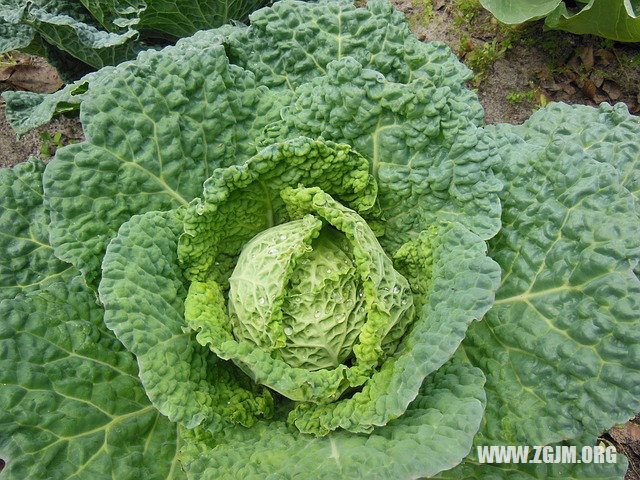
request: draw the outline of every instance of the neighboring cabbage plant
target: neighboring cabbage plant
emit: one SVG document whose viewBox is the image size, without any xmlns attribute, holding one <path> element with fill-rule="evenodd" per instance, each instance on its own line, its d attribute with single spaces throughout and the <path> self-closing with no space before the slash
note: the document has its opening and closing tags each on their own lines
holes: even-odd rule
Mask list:
<svg viewBox="0 0 640 480">
<path fill-rule="evenodd" d="M 502 22 L 510 24 L 517 24 L 532 20 L 545 18 L 545 28 L 564 30 L 578 34 L 591 34 L 623 42 L 640 42 L 640 4 L 633 0 L 540 0 L 536 1 L 524 0 L 480 0 L 481 4 Z"/>
<path fill-rule="evenodd" d="M 107 70 L 85 95 L 80 110 L 86 141 L 59 149 L 47 167 L 35 158 L 0 173 L 0 457 L 7 463 L 0 478 L 259 479 L 571 478 L 622 478 L 627 462 L 608 465 L 477 465 L 472 447 L 490 444 L 591 444 L 598 433 L 640 411 L 640 283 L 634 272 L 640 253 L 640 220 L 637 207 L 640 122 L 621 106 L 594 108 L 551 104 L 522 126 L 482 127 L 482 110 L 475 95 L 463 86 L 471 74 L 442 43 L 420 43 L 409 31 L 403 16 L 384 0 L 371 0 L 363 9 L 346 2 L 307 3 L 285 0 L 251 15 L 251 24 L 201 32 L 161 51 L 143 52 L 137 60 Z"/>
<path fill-rule="evenodd" d="M 74 80 L 89 71 L 135 58 L 138 52 L 148 48 L 162 46 L 200 30 L 219 26 L 232 21 L 245 21 L 251 12 L 267 4 L 267 0 L 130 0 L 124 2 L 109 0 L 0 0 L 0 53 L 17 49 L 47 57 L 58 69 L 64 80 Z"/>
</svg>

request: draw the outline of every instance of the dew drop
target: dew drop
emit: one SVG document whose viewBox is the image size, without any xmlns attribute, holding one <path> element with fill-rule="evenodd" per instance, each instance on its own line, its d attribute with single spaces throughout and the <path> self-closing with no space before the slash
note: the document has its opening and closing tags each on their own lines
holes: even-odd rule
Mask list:
<svg viewBox="0 0 640 480">
<path fill-rule="evenodd" d="M 203 204 L 200 204 L 196 205 L 196 212 L 198 215 L 202 215 L 204 212 L 205 208 Z"/>
<path fill-rule="evenodd" d="M 360 314 L 363 314 L 365 310 L 364 307 L 361 306 L 358 310 L 359 315 Z"/>
<path fill-rule="evenodd" d="M 265 298 L 263 297 L 259 297 L 258 302 L 259 305 L 264 305 L 265 303 Z"/>
<path fill-rule="evenodd" d="M 393 293 L 397 294 L 400 293 L 400 289 L 399 286 L 395 285 L 393 289 Z"/>
<path fill-rule="evenodd" d="M 287 236 L 283 234 L 278 238 L 283 241 L 287 239 Z"/>
<path fill-rule="evenodd" d="M 364 294 L 364 291 L 362 290 L 360 290 L 358 294 L 359 297 L 362 298 Z"/>
<path fill-rule="evenodd" d="M 334 292 L 332 295 L 333 301 L 334 299 L 337 303 L 338 302 L 342 300 L 342 297 L 340 293 L 338 292 Z"/>
<path fill-rule="evenodd" d="M 318 319 L 322 316 L 321 315 L 320 311 L 316 311 L 314 315 L 314 318 Z"/>
<path fill-rule="evenodd" d="M 219 261 L 215 261 L 214 264 L 214 265 L 219 266 L 220 264 L 220 262 Z"/>
<path fill-rule="evenodd" d="M 278 250 L 274 249 L 269 250 L 268 252 L 270 255 L 274 255 L 278 254 Z"/>
<path fill-rule="evenodd" d="M 406 305 L 407 303 L 407 299 L 405 298 L 406 299 L 402 299 L 401 304 L 402 305 Z"/>
<path fill-rule="evenodd" d="M 257 258 L 256 257 L 256 254 L 252 254 L 251 257 L 253 259 Z"/>
<path fill-rule="evenodd" d="M 326 272 L 327 274 L 331 274 L 332 270 L 328 268 L 327 267 Z"/>
<path fill-rule="evenodd" d="M 284 329 L 284 333 L 287 335 L 291 335 L 293 333 L 293 329 L 290 327 L 285 327 Z"/>
<path fill-rule="evenodd" d="M 389 288 L 387 287 L 383 287 L 382 290 L 386 292 L 390 291 L 389 290 Z"/>
<path fill-rule="evenodd" d="M 297 303 L 301 303 L 302 301 L 301 297 L 300 296 L 296 296 L 298 297 L 295 297 L 295 302 Z"/>
<path fill-rule="evenodd" d="M 303 259 L 301 263 L 306 265 L 307 264 L 309 263 L 309 259 L 305 258 L 306 259 Z"/>
</svg>

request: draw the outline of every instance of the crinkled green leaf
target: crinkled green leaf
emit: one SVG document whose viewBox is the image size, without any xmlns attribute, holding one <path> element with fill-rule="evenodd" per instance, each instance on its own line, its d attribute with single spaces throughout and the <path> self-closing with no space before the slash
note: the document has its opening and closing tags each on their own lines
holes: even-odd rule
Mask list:
<svg viewBox="0 0 640 480">
<path fill-rule="evenodd" d="M 503 132 L 507 130 L 529 144 L 535 144 L 543 147 L 553 142 L 579 145 L 582 149 L 580 156 L 611 165 L 618 171 L 620 182 L 636 199 L 636 212 L 640 215 L 640 150 L 638 139 L 640 135 L 640 120 L 637 116 L 629 115 L 628 108 L 623 102 L 612 106 L 606 103 L 601 104 L 598 108 L 582 105 L 569 105 L 562 103 L 552 103 L 546 108 L 535 113 L 523 124 L 519 126 L 507 127 Z M 498 140 L 500 144 L 505 143 L 506 135 Z M 636 274 L 640 273 L 640 265 L 635 267 Z"/>
<path fill-rule="evenodd" d="M 619 174 L 620 182 L 640 201 L 640 150 L 640 118 L 629 114 L 627 106 L 622 103 L 612 106 L 604 102 L 598 108 L 582 105 L 570 105 L 562 103 L 552 103 L 544 109 L 537 110 L 524 124 L 508 128 L 511 132 L 530 144 L 534 144 L 543 147 L 553 142 L 571 143 L 582 147 L 581 156 L 614 166 Z"/>
<path fill-rule="evenodd" d="M 90 284 L 97 284 L 101 259 L 107 244 L 122 223 L 135 214 L 153 210 L 166 210 L 186 203 L 201 191 L 202 183 L 216 167 L 242 162 L 255 153 L 253 141 L 258 131 L 278 113 L 278 105 L 266 88 L 256 86 L 251 74 L 228 64 L 222 46 L 200 44 L 201 49 L 184 50 L 174 47 L 158 52 L 145 52 L 136 63 L 126 64 L 112 70 L 108 78 L 102 78 L 98 87 L 94 84 L 91 96 L 84 101 L 81 118 L 87 141 L 60 149 L 47 167 L 44 180 L 47 202 L 51 210 L 50 238 L 57 256 L 77 266 Z"/>
<path fill-rule="evenodd" d="M 235 366 L 220 360 L 198 344 L 184 322 L 184 300 L 186 296 L 186 285 L 177 260 L 177 239 L 182 230 L 181 210 L 165 212 L 149 212 L 144 215 L 135 216 L 121 227 L 117 237 L 109 244 L 103 263 L 103 275 L 99 290 L 100 298 L 105 307 L 105 322 L 127 349 L 136 355 L 140 371 L 139 375 L 146 392 L 153 404 L 163 415 L 190 428 L 200 425 L 214 431 L 236 423 L 249 426 L 255 422 L 257 415 L 269 416 L 272 412 L 273 402 L 268 392 L 260 392 Z"/>
<path fill-rule="evenodd" d="M 140 14 L 145 11 L 147 4 L 145 0 L 80 0 L 84 6 L 104 28 L 110 31 L 116 31 L 125 27 L 136 27 L 140 21 Z"/>
<path fill-rule="evenodd" d="M 465 351 L 474 364 L 482 368 L 487 376 L 488 406 L 483 428 L 478 438 L 479 443 L 546 444 L 572 438 L 585 432 L 594 435 L 629 418 L 640 409 L 640 316 L 640 282 L 633 273 L 639 253 L 640 224 L 635 199 L 623 185 L 621 171 L 607 163 L 591 159 L 579 142 L 562 137 L 570 125 L 563 126 L 541 146 L 537 140 L 525 141 L 517 134 L 527 129 L 503 125 L 488 130 L 497 139 L 502 158 L 498 174 L 504 181 L 502 230 L 490 243 L 489 255 L 501 265 L 503 276 L 494 306 L 482 322 L 471 327 L 463 344 Z M 587 129 L 602 133 L 608 130 L 595 122 Z M 605 159 L 607 147 L 594 150 Z M 549 125 L 553 122 L 553 109 L 549 107 Z"/>
<path fill-rule="evenodd" d="M 303 184 L 307 186 L 318 186 L 361 213 L 371 210 L 374 204 L 377 186 L 368 172 L 369 167 L 367 161 L 349 146 L 312 140 L 304 136 L 266 147 L 242 165 L 216 170 L 204 184 L 203 199 L 196 199 L 189 205 L 185 217 L 185 232 L 179 242 L 179 257 L 188 279 L 203 281 L 210 279 L 225 285 L 244 244 L 260 232 L 289 218 L 280 193 L 284 188 Z"/>
<path fill-rule="evenodd" d="M 0 299 L 12 298 L 19 293 L 37 289 L 53 281 L 63 280 L 75 275 L 71 266 L 57 259 L 53 254 L 53 249 L 49 244 L 48 231 L 49 215 L 43 204 L 42 175 L 46 164 L 32 156 L 25 162 L 19 164 L 12 168 L 0 168 Z"/>
<path fill-rule="evenodd" d="M 616 464 L 484 464 L 480 465 L 465 461 L 459 466 L 451 470 L 438 475 L 432 478 L 439 480 L 623 480 L 627 467 L 627 462 L 621 458 Z"/>
<path fill-rule="evenodd" d="M 473 436 L 478 427 L 478 415 L 482 414 L 484 400 L 483 377 L 479 370 L 456 362 L 451 362 L 424 382 L 417 397 L 404 415 L 367 435 L 361 435 L 339 432 L 320 438 L 289 431 L 283 421 L 260 422 L 250 429 L 236 427 L 214 437 L 195 434 L 188 435 L 181 453 L 181 459 L 189 478 L 201 480 L 216 479 L 224 480 L 276 478 L 286 480 L 309 478 L 321 480 L 354 478 L 380 479 L 428 477 L 457 465 L 470 449 Z"/>
<path fill-rule="evenodd" d="M 363 68 L 356 60 L 348 57 L 328 64 L 326 75 L 317 77 L 295 90 L 290 106 L 283 108 L 281 121 L 267 127 L 263 139 L 264 143 L 286 137 L 301 135 L 349 144 L 369 161 L 372 173 L 378 182 L 380 203 L 385 229 L 381 244 L 392 251 L 435 221 L 458 221 L 487 240 L 499 230 L 500 205 L 498 195 L 500 185 L 491 172 L 492 157 L 489 148 L 480 142 L 481 134 L 468 113 L 468 106 L 447 86 L 440 87 L 428 78 L 420 77 L 407 84 L 390 82 L 380 73 Z"/>
<path fill-rule="evenodd" d="M 459 101 L 466 105 L 468 117 L 481 126 L 483 119 L 483 112 L 476 95 L 463 86 L 473 73 L 455 57 L 443 42 L 422 43 L 411 33 L 404 14 L 396 10 L 391 3 L 383 0 L 371 0 L 363 7 L 357 7 L 350 0 L 323 0 L 316 2 L 306 2 L 283 0 L 274 3 L 272 7 L 254 12 L 250 17 L 250 28 L 227 30 L 227 41 L 230 57 L 233 62 L 254 72 L 261 84 L 293 90 L 305 82 L 327 73 L 326 67 L 331 61 L 350 56 L 364 66 L 382 73 L 391 81 L 407 83 L 420 76 L 440 86 L 448 86 Z"/>
<path fill-rule="evenodd" d="M 331 61 L 349 55 L 367 67 L 379 71 L 395 81 L 407 82 L 416 77 L 425 77 L 439 86 L 449 87 L 469 118 L 478 126 L 483 123 L 483 110 L 474 93 L 464 87 L 464 83 L 473 73 L 457 59 L 446 45 L 439 42 L 423 43 L 412 35 L 403 14 L 397 11 L 386 1 L 372 0 L 363 8 L 355 8 L 352 2 L 331 0 L 318 3 L 286 0 L 277 2 L 272 8 L 260 10 L 252 15 L 252 26 L 246 27 L 224 25 L 218 29 L 198 32 L 190 38 L 182 39 L 177 45 L 183 48 L 201 48 L 212 43 L 219 43 L 223 37 L 231 62 L 255 73 L 258 84 L 274 89 L 293 89 L 314 77 L 326 73 L 326 65 Z M 142 15 L 142 22 L 160 30 L 180 33 L 174 29 L 192 28 L 182 9 L 192 9 L 196 2 L 177 0 L 157 0 L 158 8 L 149 3 L 147 13 Z M 181 19 L 177 22 L 166 22 L 160 12 L 166 7 Z M 98 18 L 109 17 L 108 13 L 94 9 L 95 0 L 85 0 L 85 4 Z M 230 8 L 245 5 L 245 0 L 229 3 L 215 1 L 215 5 L 222 4 Z M 139 0 L 128 0 L 127 5 L 139 5 Z M 204 13 L 204 18 L 215 13 L 215 9 Z M 55 93 L 51 104 L 56 104 Z M 112 7 L 102 5 L 105 11 Z"/>
<path fill-rule="evenodd" d="M 277 355 L 279 347 L 285 347 L 286 332 L 280 309 L 284 286 L 265 288 L 255 279 L 260 276 L 244 268 L 250 263 L 253 250 L 243 251 L 231 279 L 229 318 L 218 286 L 214 283 L 192 282 L 186 304 L 185 319 L 192 328 L 199 331 L 197 340 L 223 358 L 232 360 L 242 368 L 258 383 L 266 385 L 292 399 L 324 403 L 328 399 L 335 400 L 347 386 L 355 387 L 363 384 L 388 353 L 392 353 L 399 338 L 398 334 L 384 345 L 387 336 L 398 325 L 403 334 L 414 315 L 408 282 L 394 270 L 391 260 L 386 256 L 366 222 L 353 211 L 341 205 L 318 188 L 283 189 L 282 196 L 293 218 L 303 218 L 280 226 L 290 227 L 287 237 L 272 255 L 278 255 L 280 264 L 276 269 L 276 278 L 290 276 L 297 260 L 322 226 L 316 217 L 304 215 L 314 214 L 345 234 L 352 252 L 363 299 L 362 311 L 367 316 L 353 347 L 354 357 L 351 368 L 341 364 L 336 367 L 313 370 L 292 366 Z M 248 318 L 251 314 L 269 318 L 260 320 L 267 324 L 264 329 L 256 328 L 256 335 L 267 337 L 262 342 L 248 341 L 252 334 L 235 326 L 233 337 L 231 325 Z M 314 422 L 300 421 L 301 416 L 295 413 L 289 418 L 303 431 L 325 434 L 338 426 L 318 425 Z M 371 423 L 359 424 L 357 419 L 351 429 L 355 431 L 370 430 Z M 306 419 L 310 418 L 312 405 L 304 405 Z M 320 306 L 315 306 L 310 315 L 321 316 Z M 344 302 L 355 306 L 356 298 L 344 298 Z M 258 241 L 272 230 L 268 230 L 257 237 Z M 318 343 L 323 339 L 315 339 L 308 343 Z M 383 424 L 391 417 L 377 421 Z M 278 267 L 284 272 L 279 277 Z M 288 231 L 278 228 L 277 233 Z"/>
<path fill-rule="evenodd" d="M 137 366 L 134 358 L 102 324 L 103 309 L 96 304 L 94 295 L 86 289 L 79 275 L 73 281 L 56 283 L 26 295 L 0 302 L 0 445 L 0 457 L 7 463 L 0 476 L 4 479 L 121 479 L 125 480 L 152 479 L 178 479 L 185 478 L 176 456 L 179 445 L 177 425 L 171 423 L 150 404 L 137 376 Z"/>
<path fill-rule="evenodd" d="M 105 31 L 80 2 L 67 0 L 35 0 L 28 2 L 14 0 L 0 5 L 4 19 L 12 19 L 15 25 L 29 25 L 36 31 L 50 44 L 70 54 L 79 60 L 95 68 L 99 68 L 106 65 L 113 65 L 134 58 L 142 46 L 136 39 L 139 33 L 134 30 L 123 30 L 119 32 Z"/>
<path fill-rule="evenodd" d="M 5 115 L 8 122 L 16 133 L 20 135 L 47 123 L 56 114 L 71 111 L 78 110 L 81 101 L 88 85 L 93 78 L 98 78 L 102 72 L 89 74 L 78 81 L 68 85 L 53 94 L 46 94 L 24 91 L 7 91 L 2 94 L 7 106 Z"/>
</svg>

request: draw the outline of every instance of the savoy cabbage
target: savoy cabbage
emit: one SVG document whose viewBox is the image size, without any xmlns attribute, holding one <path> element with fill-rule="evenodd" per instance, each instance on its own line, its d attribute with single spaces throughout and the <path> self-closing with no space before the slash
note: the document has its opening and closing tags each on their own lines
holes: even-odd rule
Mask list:
<svg viewBox="0 0 640 480">
<path fill-rule="evenodd" d="M 473 445 L 592 444 L 600 432 L 640 411 L 640 282 L 634 272 L 640 252 L 640 218 L 638 214 L 640 122 L 621 105 L 596 108 L 550 104 L 522 125 L 482 126 L 482 110 L 475 95 L 463 86 L 471 74 L 442 43 L 424 44 L 411 35 L 402 15 L 384 0 L 370 0 L 365 8 L 330 0 L 315 4 L 285 0 L 251 15 L 251 24 L 201 32 L 161 51 L 149 51 L 104 73 L 83 97 L 80 115 L 87 141 L 61 148 L 47 167 L 35 158 L 0 173 L 0 455 L 6 464 L 0 478 L 198 479 L 622 478 L 626 464 L 478 466 Z"/>
</svg>

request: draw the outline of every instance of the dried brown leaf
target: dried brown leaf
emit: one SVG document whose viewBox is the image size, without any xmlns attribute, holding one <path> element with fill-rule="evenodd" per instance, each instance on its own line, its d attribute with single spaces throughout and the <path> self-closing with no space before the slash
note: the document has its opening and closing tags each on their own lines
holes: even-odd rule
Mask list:
<svg viewBox="0 0 640 480">
<path fill-rule="evenodd" d="M 579 55 L 586 70 L 589 71 L 593 68 L 594 64 L 594 57 L 593 46 L 585 46 L 581 47 L 579 51 Z"/>
<path fill-rule="evenodd" d="M 595 97 L 596 95 L 597 89 L 594 83 L 591 79 L 586 79 L 588 80 L 585 80 L 581 88 L 581 89 L 586 96 L 595 101 Z"/>
<path fill-rule="evenodd" d="M 575 72 L 579 71 L 580 64 L 580 60 L 577 56 L 573 56 L 567 63 L 568 67 L 573 71 Z"/>
<path fill-rule="evenodd" d="M 600 88 L 604 82 L 604 78 L 601 72 L 593 72 L 590 76 L 590 78 L 596 86 L 596 87 Z"/>
<path fill-rule="evenodd" d="M 611 100 L 617 100 L 621 97 L 622 93 L 621 88 L 615 83 L 611 81 L 607 80 L 603 82 L 602 89 L 609 96 Z"/>
<path fill-rule="evenodd" d="M 616 58 L 614 54 L 610 51 L 603 48 L 599 49 L 595 52 L 595 56 L 599 58 L 600 63 L 601 63 L 606 66 L 615 63 Z"/>
<path fill-rule="evenodd" d="M 13 66 L 13 72 L 6 78 L 5 82 L 20 90 L 25 90 L 38 93 L 51 93 L 61 88 L 63 84 L 55 69 L 45 62 L 40 62 L 36 63 L 23 63 Z"/>
<path fill-rule="evenodd" d="M 619 443 L 624 444 L 632 445 L 636 445 L 640 446 L 640 425 L 631 422 L 627 422 L 623 427 L 615 427 L 610 430 L 609 433 L 614 440 Z"/>
</svg>

